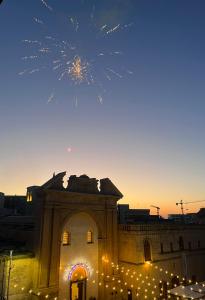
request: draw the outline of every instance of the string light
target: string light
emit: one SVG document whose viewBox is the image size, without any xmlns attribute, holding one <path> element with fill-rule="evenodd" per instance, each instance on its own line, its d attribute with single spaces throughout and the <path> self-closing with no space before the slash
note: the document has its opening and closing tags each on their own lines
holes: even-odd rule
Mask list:
<svg viewBox="0 0 205 300">
<path fill-rule="evenodd" d="M 144 289 L 144 292 L 154 295 L 155 293 L 154 289 L 158 289 L 156 283 L 151 289 L 151 284 L 155 282 L 157 278 L 153 277 L 151 279 L 150 275 L 146 275 L 145 277 L 146 281 L 142 278 L 144 276 L 140 273 L 137 278 L 137 272 L 129 269 L 126 270 L 124 266 L 121 267 L 112 263 L 111 265 L 113 269 L 115 269 L 121 273 L 125 272 L 126 277 L 129 281 L 124 282 L 124 286 L 128 288 L 128 282 L 132 283 L 129 285 L 131 289 L 136 289 L 136 293 L 137 298 L 140 295 L 138 291 L 142 290 L 140 289 L 142 288 L 138 285 L 143 285 L 143 287 L 145 283 L 148 287 Z M 173 273 L 169 273 L 168 270 L 165 270 L 162 268 L 159 269 L 158 266 L 154 266 L 151 262 L 149 265 L 154 269 L 157 270 L 158 268 L 161 273 L 163 272 L 166 276 L 170 275 L 171 277 L 175 277 L 174 276 L 178 279 L 180 278 L 179 275 L 174 275 Z M 114 286 L 111 287 L 109 284 L 105 284 L 105 288 L 107 289 L 110 287 L 114 291 L 118 290 L 120 293 L 124 293 L 125 291 L 122 287 Z M 112 283 L 116 282 L 117 284 L 122 285 L 123 281 L 114 277 L 112 277 Z M 96 270 L 96 274 L 99 274 L 99 277 L 105 277 L 110 280 L 110 275 L 105 275 L 104 273 L 100 273 L 100 275 L 98 270 Z M 171 298 L 170 291 L 171 290 L 167 290 L 168 296 L 166 296 L 170 299 Z M 52 296 L 48 294 L 44 296 L 46 300 Z M 34 294 L 34 291 L 31 289 L 27 292 L 30 294 Z M 160 296 L 163 296 L 163 287 L 159 290 L 161 290 Z M 35 293 L 38 296 L 42 295 L 40 291 L 39 291 Z M 136 287 L 133 283 L 134 279 L 136 280 L 137 285 Z M 100 281 L 97 285 L 101 286 L 104 284 Z M 16 288 L 19 286 L 15 283 L 12 287 Z M 167 281 L 165 281 L 166 285 L 168 286 L 171 284 Z M 145 299 L 149 298 L 147 294 L 143 296 Z M 59 298 L 55 297 L 50 299 L 52 300 L 56 300 Z M 185 281 L 186 280 L 183 276 L 180 280 Z M 192 283 L 192 279 L 190 279 L 186 282 Z M 25 290 L 25 287 L 23 287 L 19 288 L 23 291 Z M 91 283 L 96 284 L 96 280 L 93 280 Z M 202 293 L 202 289 L 199 288 L 198 291 Z M 199 285 L 198 281 L 197 283 L 196 281 L 195 286 Z M 159 283 L 162 284 L 162 280 L 159 280 Z M 182 289 L 185 289 L 185 286 L 183 284 Z M 140 283 L 139 278 L 143 279 Z M 178 293 L 176 291 L 175 295 L 178 296 Z M 193 290 L 192 286 L 189 290 Z M 202 284 L 203 287 L 205 287 L 205 284 Z M 131 293 L 128 289 L 128 294 Z M 175 283 L 174 286 L 178 286 Z M 155 296 L 153 299 L 157 299 Z M 85 279 L 88 281 L 88 278 Z M 144 271 L 147 272 L 147 270 Z M 183 297 L 185 297 L 184 294 Z M 176 298 L 179 299 L 178 297 Z"/>
</svg>

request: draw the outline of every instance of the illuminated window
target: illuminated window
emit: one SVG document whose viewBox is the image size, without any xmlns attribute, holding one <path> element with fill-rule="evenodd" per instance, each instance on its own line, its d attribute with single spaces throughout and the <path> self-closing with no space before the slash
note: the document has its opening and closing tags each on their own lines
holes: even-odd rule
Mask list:
<svg viewBox="0 0 205 300">
<path fill-rule="evenodd" d="M 145 240 L 144 243 L 144 255 L 145 263 L 147 261 L 151 261 L 151 249 L 150 244 L 148 240 Z"/>
<path fill-rule="evenodd" d="M 33 193 L 29 192 L 27 194 L 27 202 L 32 202 L 32 194 Z"/>
<path fill-rule="evenodd" d="M 68 231 L 64 231 L 63 236 L 62 242 L 63 246 L 70 245 L 71 243 L 71 235 Z"/>
<path fill-rule="evenodd" d="M 93 233 L 90 229 L 87 233 L 87 243 L 89 244 L 93 243 Z"/>
</svg>

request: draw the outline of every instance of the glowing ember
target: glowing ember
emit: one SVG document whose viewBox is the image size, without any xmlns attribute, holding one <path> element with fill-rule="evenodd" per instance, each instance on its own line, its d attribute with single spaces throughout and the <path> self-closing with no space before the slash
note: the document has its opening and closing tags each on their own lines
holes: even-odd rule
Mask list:
<svg viewBox="0 0 205 300">
<path fill-rule="evenodd" d="M 86 79 L 88 63 L 84 62 L 82 62 L 81 58 L 78 56 L 76 56 L 73 61 L 72 64 L 72 65 L 69 70 L 69 72 L 73 80 L 77 82 L 75 83 L 79 83 Z"/>
</svg>

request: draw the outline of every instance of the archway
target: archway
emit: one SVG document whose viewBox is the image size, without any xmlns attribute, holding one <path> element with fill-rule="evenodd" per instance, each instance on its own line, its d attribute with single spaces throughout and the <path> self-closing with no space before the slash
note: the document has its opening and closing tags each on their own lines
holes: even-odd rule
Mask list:
<svg viewBox="0 0 205 300">
<path fill-rule="evenodd" d="M 60 263 L 59 286 L 59 300 L 83 300 L 88 299 L 91 297 L 98 297 L 98 274 L 93 270 L 98 270 L 98 262 L 99 258 L 98 249 L 98 228 L 94 219 L 88 214 L 84 212 L 78 212 L 80 213 L 73 214 L 64 224 L 61 235 Z M 97 283 L 94 286 L 92 283 L 93 281 Z"/>
<path fill-rule="evenodd" d="M 81 264 L 76 264 L 71 270 L 69 275 L 70 279 L 70 300 L 86 300 L 86 285 L 88 274 L 88 272 L 85 266 Z"/>
</svg>

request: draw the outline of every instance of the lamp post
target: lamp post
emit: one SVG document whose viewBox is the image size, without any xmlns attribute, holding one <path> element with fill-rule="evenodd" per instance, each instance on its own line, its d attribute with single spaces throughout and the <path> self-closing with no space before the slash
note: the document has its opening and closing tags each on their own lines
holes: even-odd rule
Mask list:
<svg viewBox="0 0 205 300">
<path fill-rule="evenodd" d="M 12 265 L 13 254 L 13 250 L 10 250 L 9 253 L 9 265 L 8 272 L 7 287 L 6 300 L 9 300 L 9 294 L 10 284 L 10 280 Z"/>
</svg>

